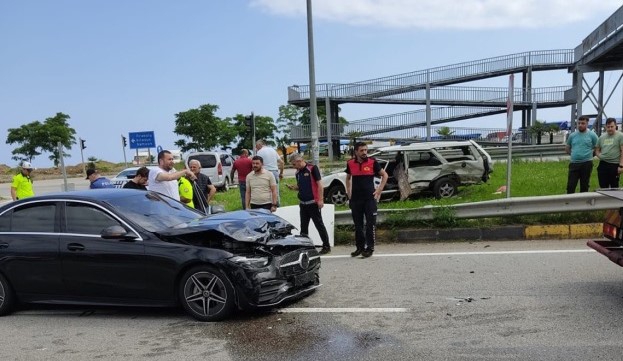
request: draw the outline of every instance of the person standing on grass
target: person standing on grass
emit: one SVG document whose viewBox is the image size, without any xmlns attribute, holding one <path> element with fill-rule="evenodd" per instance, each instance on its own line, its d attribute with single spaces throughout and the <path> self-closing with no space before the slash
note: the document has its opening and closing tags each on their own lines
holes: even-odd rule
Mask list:
<svg viewBox="0 0 623 361">
<path fill-rule="evenodd" d="M 323 244 L 320 254 L 328 254 L 331 250 L 328 233 L 323 222 L 321 211 L 324 205 L 323 196 L 323 189 L 320 172 L 317 166 L 307 163 L 300 154 L 295 153 L 290 156 L 290 162 L 296 170 L 296 176 L 297 185 L 288 185 L 288 188 L 298 191 L 300 218 L 301 235 L 308 236 L 310 219 L 312 220 L 318 232 Z"/>
<path fill-rule="evenodd" d="M 595 155 L 600 159 L 597 169 L 598 179 L 600 188 L 619 188 L 619 178 L 620 174 L 623 170 L 623 134 L 617 130 L 616 118 L 608 118 L 606 121 L 606 133 L 599 138 L 595 151 Z"/>
<path fill-rule="evenodd" d="M 593 132 L 588 130 L 588 116 L 579 116 L 577 123 L 577 130 L 570 135 L 567 140 L 565 150 L 567 154 L 570 154 L 570 160 L 567 184 L 567 194 L 571 194 L 575 192 L 576 187 L 579 179 L 580 185 L 580 192 L 588 192 L 589 188 L 590 177 L 592 172 L 594 152 L 598 142 L 598 136 Z"/>
<path fill-rule="evenodd" d="M 277 201 L 277 184 L 274 175 L 270 172 L 263 168 L 263 159 L 259 156 L 252 157 L 253 172 L 247 175 L 247 185 L 245 199 L 247 209 L 265 209 L 274 212 L 278 206 Z"/>
<path fill-rule="evenodd" d="M 361 255 L 365 258 L 372 256 L 374 251 L 377 209 L 377 203 L 380 199 L 382 192 L 389 176 L 374 158 L 369 158 L 367 154 L 368 150 L 366 143 L 359 142 L 354 145 L 354 158 L 347 161 L 346 172 L 346 191 L 349 199 L 349 203 L 355 228 L 355 232 L 356 250 L 350 254 L 354 257 Z M 381 177 L 381 183 L 375 190 L 374 183 L 374 179 L 375 175 Z M 364 231 L 364 217 L 365 219 L 365 234 Z"/>
<path fill-rule="evenodd" d="M 231 171 L 230 175 L 230 179 L 234 180 L 234 175 L 237 170 L 238 176 L 238 186 L 241 198 L 242 208 L 243 210 L 246 209 L 246 204 L 245 200 L 246 192 L 246 179 L 247 175 L 253 171 L 252 161 L 249 157 L 249 153 L 247 149 L 242 149 L 241 153 L 239 158 L 234 161 Z"/>
<path fill-rule="evenodd" d="M 283 178 L 284 166 L 284 162 L 279 155 L 275 149 L 267 145 L 265 141 L 259 139 L 256 143 L 256 155 L 262 157 L 263 161 L 263 168 L 273 174 L 275 178 L 277 185 L 277 205 L 279 205 L 279 181 Z"/>
</svg>

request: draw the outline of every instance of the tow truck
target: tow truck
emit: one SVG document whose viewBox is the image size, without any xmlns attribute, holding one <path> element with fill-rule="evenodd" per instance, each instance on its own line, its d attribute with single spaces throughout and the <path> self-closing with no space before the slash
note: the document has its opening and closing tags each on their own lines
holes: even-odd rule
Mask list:
<svg viewBox="0 0 623 361">
<path fill-rule="evenodd" d="M 603 225 L 603 235 L 606 240 L 588 240 L 587 245 L 605 256 L 611 261 L 623 267 L 623 207 L 606 211 L 605 219 Z M 596 192 L 604 195 L 618 199 L 623 201 L 623 190 L 614 189 L 616 190 L 602 190 Z"/>
</svg>

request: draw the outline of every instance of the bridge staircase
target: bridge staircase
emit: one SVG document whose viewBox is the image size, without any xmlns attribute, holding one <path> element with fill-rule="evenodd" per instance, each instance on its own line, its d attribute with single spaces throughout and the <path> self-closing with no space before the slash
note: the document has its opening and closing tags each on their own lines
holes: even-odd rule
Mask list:
<svg viewBox="0 0 623 361">
<path fill-rule="evenodd" d="M 514 90 L 514 107 L 518 110 L 526 110 L 534 107 L 538 108 L 559 107 L 576 103 L 576 92 L 572 86 L 565 86 L 542 88 L 531 88 L 530 82 L 525 83 L 526 73 L 530 79 L 533 71 L 567 69 L 574 64 L 574 49 L 564 50 L 532 51 L 455 64 L 348 84 L 325 83 L 316 85 L 316 95 L 318 102 L 327 101 L 337 108 L 337 104 L 348 103 L 405 104 L 422 105 L 443 105 L 447 107 L 431 108 L 430 124 L 438 124 L 502 113 L 506 111 L 508 88 L 502 87 L 451 86 L 456 84 L 524 72 L 524 86 Z M 416 111 L 391 115 L 352 122 L 358 124 L 358 132 L 367 135 L 387 133 L 426 125 L 426 119 L 421 119 L 426 110 Z M 309 106 L 310 87 L 294 85 L 288 88 L 288 103 L 300 106 Z M 294 141 L 310 140 L 309 126 L 293 127 L 291 136 Z M 338 133 L 332 133 L 331 138 L 343 138 L 350 126 L 337 126 Z"/>
</svg>

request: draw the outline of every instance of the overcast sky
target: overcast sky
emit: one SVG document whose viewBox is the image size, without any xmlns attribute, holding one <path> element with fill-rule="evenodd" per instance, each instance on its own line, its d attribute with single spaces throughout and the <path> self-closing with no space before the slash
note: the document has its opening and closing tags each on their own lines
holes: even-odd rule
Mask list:
<svg viewBox="0 0 623 361">
<path fill-rule="evenodd" d="M 70 124 L 86 142 L 85 159 L 90 156 L 113 161 L 124 161 L 119 137 L 138 131 L 155 131 L 157 145 L 171 149 L 178 138 L 173 132 L 175 114 L 207 103 L 219 105 L 218 117 L 226 117 L 249 112 L 277 118 L 279 106 L 287 103 L 287 86 L 308 83 L 306 4 L 305 0 L 187 0 L 174 2 L 162 0 L 119 0 L 97 1 L 71 0 L 22 0 L 0 2 L 0 41 L 3 51 L 0 60 L 0 125 L 6 130 L 62 112 L 71 115 Z M 316 83 L 347 83 L 469 61 L 535 50 L 573 49 L 621 5 L 620 1 L 535 0 L 515 1 L 481 0 L 313 0 Z M 342 106 L 342 115 L 351 121 L 374 116 L 413 110 L 418 107 L 346 104 Z M 571 85 L 571 74 L 560 71 L 535 74 L 534 87 Z M 569 119 L 569 107 L 539 112 L 539 119 L 554 121 Z M 504 127 L 505 116 L 468 121 L 469 126 Z M 0 143 L 0 162 L 12 166 L 18 164 L 10 158 L 13 146 L 5 145 L 6 136 Z M 621 116 L 621 93 L 618 89 L 607 110 L 610 116 Z M 606 73 L 606 87 L 613 87 L 621 72 Z M 73 146 L 68 164 L 80 162 L 79 146 Z M 51 165 L 45 154 L 32 161 L 36 167 Z M 479 85 L 505 86 L 508 80 L 498 78 Z M 133 151 L 126 149 L 129 160 Z"/>
</svg>

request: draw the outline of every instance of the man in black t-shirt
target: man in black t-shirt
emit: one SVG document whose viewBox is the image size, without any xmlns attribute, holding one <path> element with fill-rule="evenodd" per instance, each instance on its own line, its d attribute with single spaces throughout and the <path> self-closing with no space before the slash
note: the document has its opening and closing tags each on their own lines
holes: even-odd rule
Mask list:
<svg viewBox="0 0 623 361">
<path fill-rule="evenodd" d="M 148 182 L 149 170 L 147 167 L 142 167 L 137 170 L 136 174 L 133 179 L 129 180 L 126 184 L 124 184 L 123 188 L 128 189 L 132 189 L 147 190 L 146 186 Z"/>
</svg>

